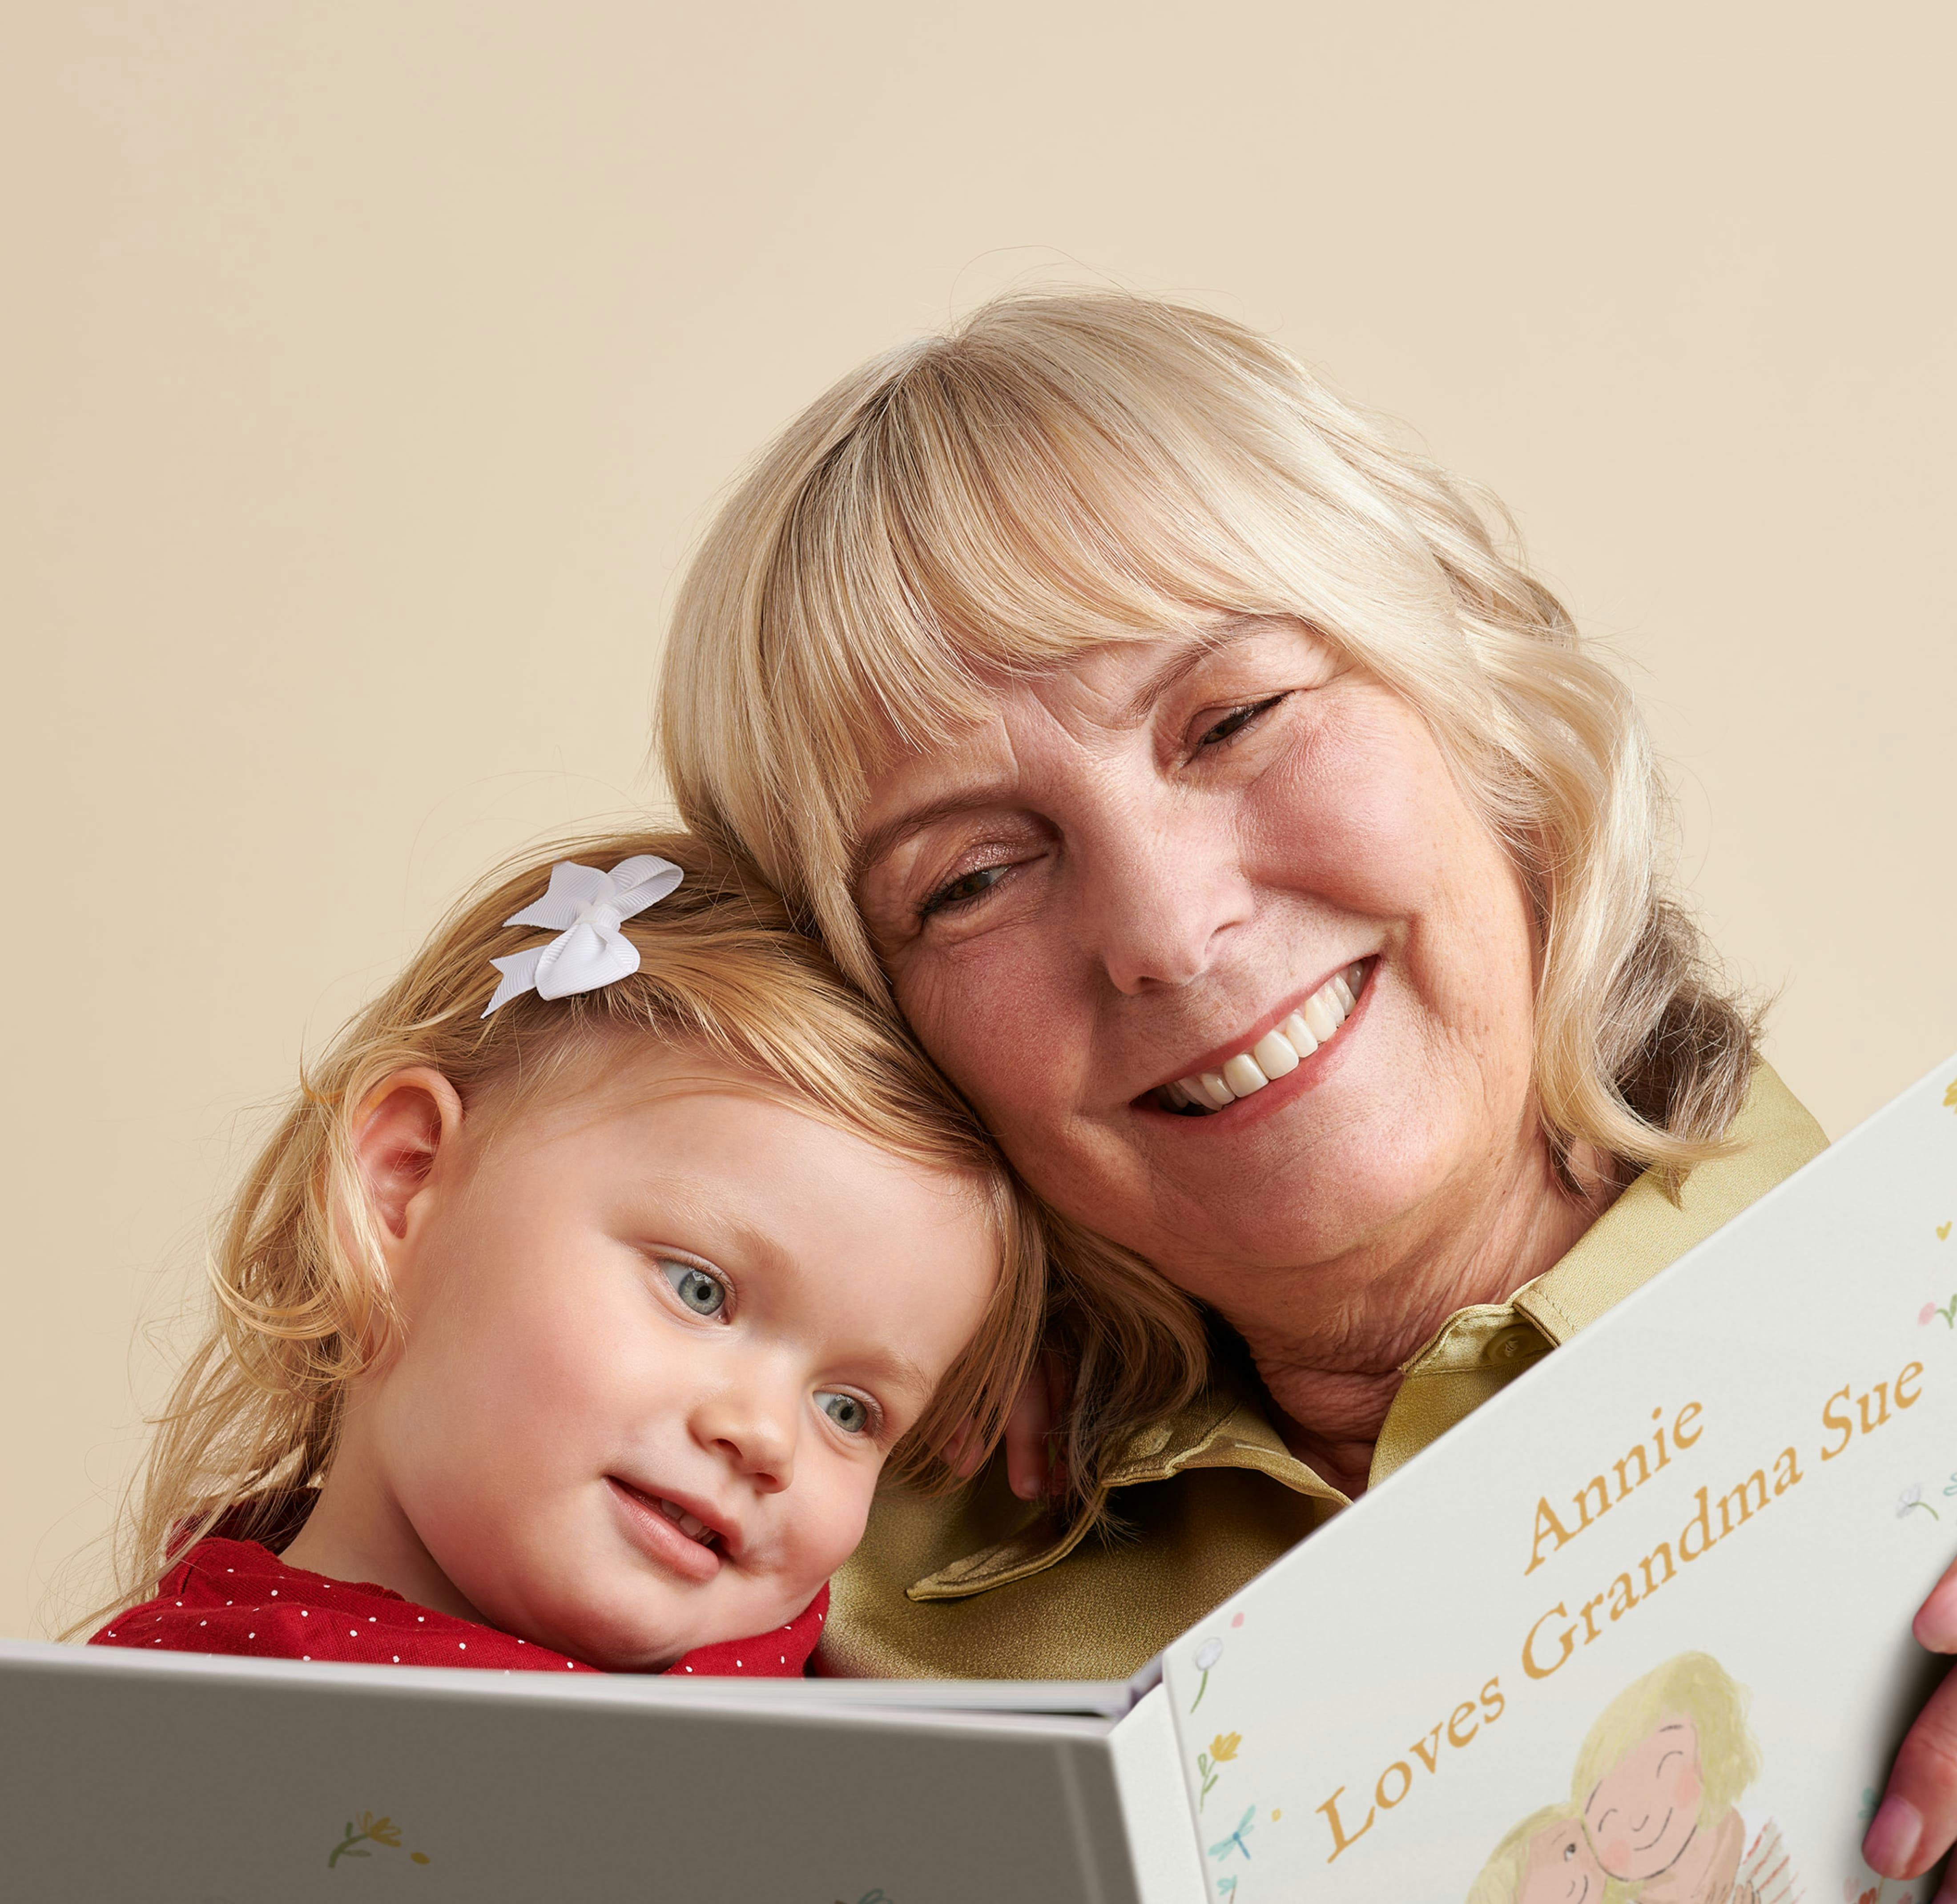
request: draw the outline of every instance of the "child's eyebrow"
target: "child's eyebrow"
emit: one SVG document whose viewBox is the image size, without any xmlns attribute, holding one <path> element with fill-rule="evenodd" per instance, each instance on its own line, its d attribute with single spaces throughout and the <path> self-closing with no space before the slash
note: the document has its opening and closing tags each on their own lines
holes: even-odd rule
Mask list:
<svg viewBox="0 0 1957 1904">
<path fill-rule="evenodd" d="M 886 1346 L 865 1352 L 856 1359 L 857 1365 L 871 1376 L 880 1376 L 888 1382 L 912 1390 L 920 1400 L 928 1399 L 936 1387 L 935 1382 L 913 1360 L 895 1348 Z"/>
</svg>

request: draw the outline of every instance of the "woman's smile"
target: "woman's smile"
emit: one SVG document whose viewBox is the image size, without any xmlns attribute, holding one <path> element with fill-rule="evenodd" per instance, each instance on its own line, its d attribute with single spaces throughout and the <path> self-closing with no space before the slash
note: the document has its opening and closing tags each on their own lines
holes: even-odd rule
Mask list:
<svg viewBox="0 0 1957 1904">
<path fill-rule="evenodd" d="M 1377 960 L 1371 957 L 1352 961 L 1298 1001 L 1279 1005 L 1250 1031 L 1190 1062 L 1185 1075 L 1143 1094 L 1141 1100 L 1184 1117 L 1209 1118 L 1282 1080 L 1290 1080 L 1291 1089 L 1267 1101 L 1268 1109 L 1311 1086 L 1324 1073 L 1329 1061 L 1317 1056 L 1340 1034 L 1358 1011 Z"/>
</svg>

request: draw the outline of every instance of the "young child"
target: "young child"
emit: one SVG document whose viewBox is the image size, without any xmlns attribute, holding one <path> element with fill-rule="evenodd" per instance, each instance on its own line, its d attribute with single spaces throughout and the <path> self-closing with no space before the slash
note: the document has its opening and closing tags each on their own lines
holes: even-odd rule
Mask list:
<svg viewBox="0 0 1957 1904">
<path fill-rule="evenodd" d="M 1039 1229 L 975 1121 L 913 1048 L 846 989 L 764 890 L 683 836 L 586 839 L 481 890 L 443 923 L 400 979 L 340 1036 L 257 1159 L 214 1251 L 217 1319 L 163 1417 L 130 1536 L 136 1604 L 106 1621 L 93 1643 L 388 1665 L 798 1675 L 820 1637 L 830 1576 L 857 1543 L 881 1471 L 928 1479 L 992 1444 L 1026 1372 L 1042 1323 L 1044 1260 Z"/>
<path fill-rule="evenodd" d="M 1607 1877 L 1587 1842 L 1581 1817 L 1573 1808 L 1562 1804 L 1540 1809 L 1513 1827 L 1498 1844 L 1468 1893 L 1467 1904 L 1623 1904 L 1627 1893 Z"/>
</svg>

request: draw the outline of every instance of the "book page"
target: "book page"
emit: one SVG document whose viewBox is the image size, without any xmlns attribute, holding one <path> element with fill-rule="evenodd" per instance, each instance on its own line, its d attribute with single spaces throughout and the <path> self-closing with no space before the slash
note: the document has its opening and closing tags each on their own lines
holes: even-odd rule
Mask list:
<svg viewBox="0 0 1957 1904">
<path fill-rule="evenodd" d="M 1165 1673 L 1210 1896 L 1224 1904 L 1320 1898 L 1467 1899 L 1490 1904 L 1611 1904 L 1734 1897 L 1750 1904 L 1927 1904 L 1934 1880 L 1882 1884 L 1858 1853 L 1895 1744 L 1943 1667 L 1913 1643 L 1910 1619 L 1957 1547 L 1957 1064 L 1947 1064 L 1541 1363 L 1175 1643 Z"/>
</svg>

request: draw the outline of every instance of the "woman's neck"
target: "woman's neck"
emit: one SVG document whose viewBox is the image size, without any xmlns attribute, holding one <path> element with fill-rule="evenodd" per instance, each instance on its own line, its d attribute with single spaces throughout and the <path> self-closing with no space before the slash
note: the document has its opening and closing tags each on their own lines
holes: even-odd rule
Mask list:
<svg viewBox="0 0 1957 1904">
<path fill-rule="evenodd" d="M 1339 1259 L 1313 1265 L 1308 1276 L 1264 1280 L 1265 1301 L 1242 1308 L 1225 1304 L 1225 1317 L 1243 1337 L 1282 1419 L 1279 1425 L 1293 1452 L 1349 1498 L 1364 1491 L 1380 1432 L 1403 1378 L 1403 1368 L 1458 1311 L 1473 1305 L 1500 1303 L 1557 1263 L 1616 1197 L 1619 1183 L 1587 1157 L 1579 1165 L 1589 1194 L 1573 1194 L 1557 1175 L 1545 1142 L 1525 1147 L 1503 1181 L 1485 1182 L 1472 1204 L 1429 1220 L 1423 1235 L 1371 1242 Z"/>
</svg>

